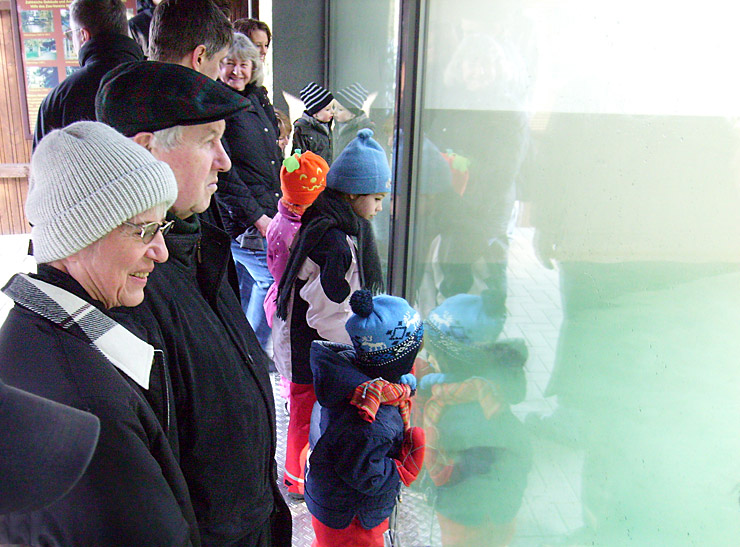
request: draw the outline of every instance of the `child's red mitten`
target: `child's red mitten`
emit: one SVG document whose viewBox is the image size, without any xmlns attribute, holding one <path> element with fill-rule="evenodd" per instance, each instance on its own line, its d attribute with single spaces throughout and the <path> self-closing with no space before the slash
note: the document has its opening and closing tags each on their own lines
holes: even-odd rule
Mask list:
<svg viewBox="0 0 740 547">
<path fill-rule="evenodd" d="M 423 465 L 426 445 L 425 431 L 420 427 L 411 427 L 405 434 L 401 452 L 400 460 L 395 460 L 400 477 L 404 485 L 408 486 L 415 481 L 421 471 Z"/>
</svg>

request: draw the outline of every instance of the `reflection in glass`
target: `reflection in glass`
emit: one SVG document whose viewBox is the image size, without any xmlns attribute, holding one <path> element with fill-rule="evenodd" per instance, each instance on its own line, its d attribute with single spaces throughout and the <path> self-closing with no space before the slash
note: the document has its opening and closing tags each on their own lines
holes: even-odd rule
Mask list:
<svg viewBox="0 0 740 547">
<path fill-rule="evenodd" d="M 735 28 L 740 12 L 735 2 L 713 0 L 687 11 L 666 0 L 609 4 L 580 0 L 556 3 L 533 0 L 439 0 L 424 3 L 418 140 L 411 184 L 414 194 L 406 297 L 426 317 L 427 342 L 417 366 L 419 389 L 415 420 L 426 427 L 430 438 L 425 472 L 400 504 L 395 529 L 411 545 L 733 545 L 740 536 L 740 396 L 740 77 L 733 68 L 740 38 Z M 332 2 L 331 91 L 358 84 L 369 93 L 363 107 L 382 145 L 392 140 L 399 2 Z M 375 218 L 382 254 L 387 243 L 387 219 Z M 411 136 L 398 134 L 400 154 Z"/>
<path fill-rule="evenodd" d="M 428 3 L 420 133 L 409 279 L 415 305 L 424 312 L 430 333 L 444 332 L 480 354 L 450 363 L 431 333 L 424 351 L 429 370 L 421 370 L 420 417 L 432 430 L 425 500 L 437 515 L 429 534 L 434 545 L 576 544 L 623 545 L 733 544 L 740 535 L 738 419 L 740 415 L 740 189 L 737 107 L 740 79 L 730 68 L 740 41 L 731 22 L 739 15 L 734 4 L 719 1 L 685 13 L 666 2 L 628 2 L 608 7 L 580 0 L 552 6 L 537 1 L 441 1 Z M 500 367 L 525 360 L 526 397 L 511 400 Z M 458 483 L 439 483 L 444 469 L 454 480 L 457 466 L 480 480 L 455 492 Z M 460 405 L 428 406 L 435 390 L 461 396 Z M 496 316 L 503 324 L 483 337 L 464 326 L 468 319 L 481 329 Z M 516 461 L 494 484 L 490 470 Z M 497 300 L 505 312 L 480 312 Z M 473 382 L 497 387 L 486 396 Z M 510 513 L 492 504 L 507 501 Z"/>
<path fill-rule="evenodd" d="M 369 126 L 374 132 L 374 139 L 387 150 L 390 161 L 393 130 L 393 117 L 395 101 L 400 1 L 355 0 L 331 2 L 330 27 L 331 43 L 330 57 L 332 64 L 330 75 L 330 89 L 335 97 L 335 113 L 338 105 L 343 111 L 342 121 L 335 121 L 333 133 L 335 157 L 356 135 L 358 130 Z M 373 223 L 384 272 L 387 266 L 389 228 L 391 209 L 389 196 L 383 204 L 383 211 L 376 216 Z"/>
</svg>

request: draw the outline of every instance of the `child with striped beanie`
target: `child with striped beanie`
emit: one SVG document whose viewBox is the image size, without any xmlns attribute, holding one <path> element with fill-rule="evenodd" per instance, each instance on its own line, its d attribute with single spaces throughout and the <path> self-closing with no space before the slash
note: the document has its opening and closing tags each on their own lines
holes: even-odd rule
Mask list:
<svg viewBox="0 0 740 547">
<path fill-rule="evenodd" d="M 329 165 L 333 161 L 331 125 L 333 117 L 333 111 L 332 104 L 334 100 L 332 93 L 314 82 L 309 82 L 300 92 L 300 97 L 304 104 L 305 110 L 300 118 L 294 122 L 292 153 L 298 150 L 311 151 L 325 159 Z"/>
<path fill-rule="evenodd" d="M 369 93 L 361 84 L 357 82 L 339 90 L 336 94 L 334 104 L 334 113 L 332 135 L 332 144 L 333 156 L 335 160 L 344 149 L 355 137 L 358 131 L 364 128 L 374 129 L 375 125 L 362 108 L 368 101 Z"/>
</svg>

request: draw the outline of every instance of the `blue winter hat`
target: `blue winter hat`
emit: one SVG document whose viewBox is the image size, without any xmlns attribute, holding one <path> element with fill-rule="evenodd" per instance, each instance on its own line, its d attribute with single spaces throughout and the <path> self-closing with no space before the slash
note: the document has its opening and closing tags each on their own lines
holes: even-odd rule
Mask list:
<svg viewBox="0 0 740 547">
<path fill-rule="evenodd" d="M 351 141 L 334 161 L 327 176 L 327 187 L 348 194 L 355 194 L 360 195 L 390 192 L 391 186 L 390 182 L 391 174 L 385 152 L 377 142 L 372 138 L 374 132 L 370 129 L 365 128 L 358 131 L 357 137 Z"/>
<path fill-rule="evenodd" d="M 440 351 L 450 356 L 465 360 L 477 359 L 482 352 L 488 352 L 493 348 L 502 330 L 506 317 L 504 300 L 493 291 L 485 291 L 482 295 L 458 294 L 447 299 L 439 306 L 430 312 L 426 320 L 426 324 L 428 328 L 427 339 L 433 352 Z"/>
<path fill-rule="evenodd" d="M 424 329 L 420 314 L 409 305 L 403 298 L 386 295 L 372 296 L 370 291 L 363 289 L 355 292 L 350 299 L 350 305 L 354 313 L 347 322 L 345 326 L 355 349 L 358 363 L 370 376 L 380 376 L 387 379 L 397 377 L 409 371 L 423 340 Z"/>
</svg>

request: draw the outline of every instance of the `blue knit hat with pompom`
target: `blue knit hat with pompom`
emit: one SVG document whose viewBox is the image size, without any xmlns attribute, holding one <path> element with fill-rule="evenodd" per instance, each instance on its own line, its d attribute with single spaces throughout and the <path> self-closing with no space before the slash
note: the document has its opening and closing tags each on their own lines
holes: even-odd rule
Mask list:
<svg viewBox="0 0 740 547">
<path fill-rule="evenodd" d="M 372 137 L 374 132 L 367 127 L 358 131 L 357 136 L 348 144 L 334 161 L 327 175 L 327 187 L 348 194 L 364 195 L 391 192 L 391 174 L 385 151 Z"/>
<path fill-rule="evenodd" d="M 459 294 L 446 299 L 442 304 L 430 312 L 426 321 L 428 328 L 427 340 L 432 351 L 440 351 L 463 360 L 472 360 L 481 353 L 491 351 L 498 339 L 506 319 L 506 308 L 503 295 L 487 289 L 481 295 Z"/>
<path fill-rule="evenodd" d="M 358 363 L 370 376 L 380 376 L 385 378 L 399 376 L 409 371 L 422 342 L 424 329 L 420 314 L 409 305 L 403 298 L 386 295 L 380 295 L 373 297 L 370 291 L 364 289 L 354 292 L 350 299 L 350 305 L 354 314 L 347 322 L 345 327 L 355 349 Z"/>
</svg>

